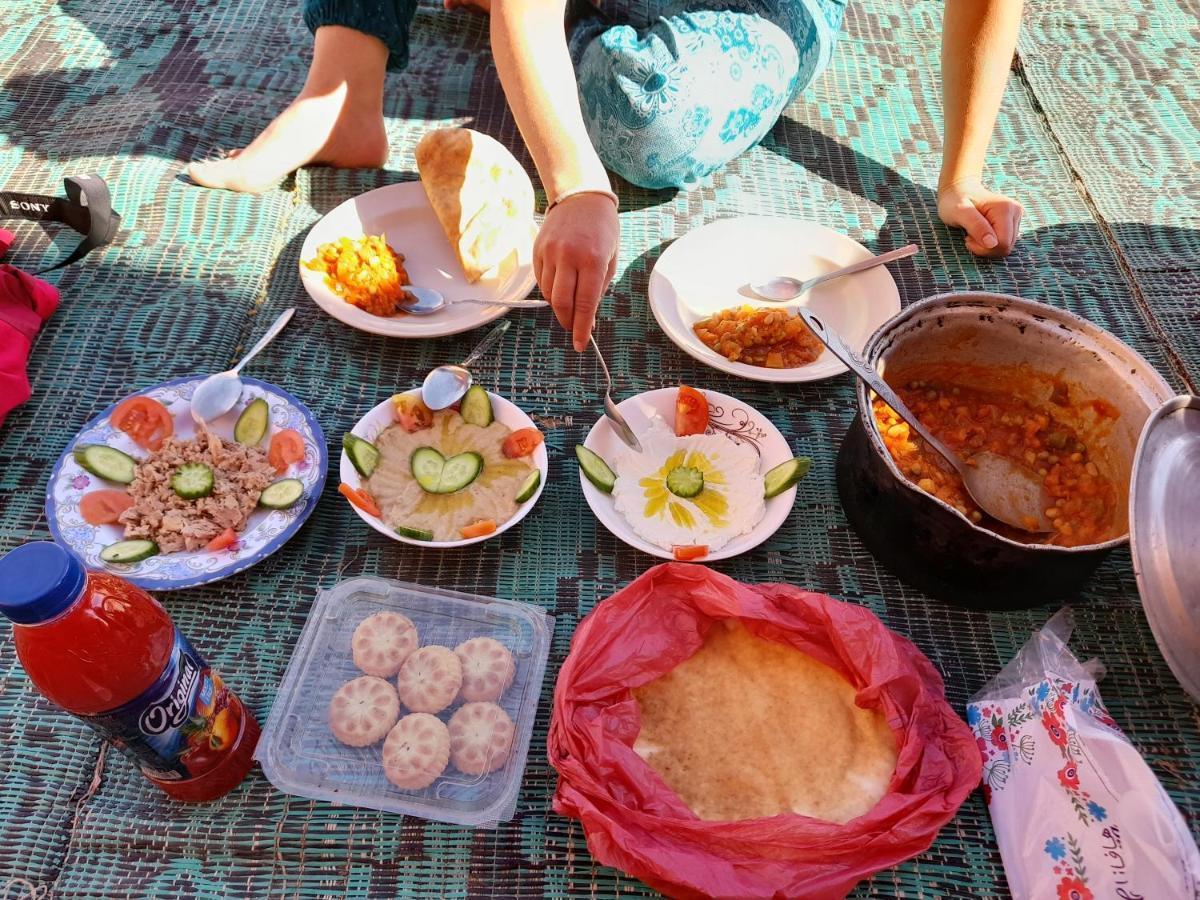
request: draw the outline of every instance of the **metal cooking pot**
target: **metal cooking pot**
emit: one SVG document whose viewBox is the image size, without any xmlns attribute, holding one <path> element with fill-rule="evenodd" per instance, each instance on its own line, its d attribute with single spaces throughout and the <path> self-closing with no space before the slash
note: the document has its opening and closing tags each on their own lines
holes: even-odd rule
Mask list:
<svg viewBox="0 0 1200 900">
<path fill-rule="evenodd" d="M 899 577 L 935 597 L 966 606 L 993 609 L 1023 608 L 1067 597 L 1077 592 L 1112 549 L 1128 541 L 1127 507 L 1130 475 L 1140 432 L 1150 413 L 1174 393 L 1161 376 L 1137 353 L 1099 326 L 1061 309 L 1009 295 L 967 292 L 933 296 L 907 307 L 883 325 L 870 337 L 862 355 L 884 375 L 925 363 L 950 362 L 982 367 L 1021 367 L 1058 378 L 1069 386 L 1070 409 L 1100 398 L 1119 411 L 1099 455 L 1093 447 L 1092 458 L 1119 485 L 1117 536 L 1102 543 L 1071 547 L 1016 542 L 975 524 L 947 503 L 919 489 L 899 471 L 875 426 L 868 388 L 857 385 L 858 410 L 840 449 L 837 465 L 838 491 L 850 522 L 872 553 Z"/>
</svg>

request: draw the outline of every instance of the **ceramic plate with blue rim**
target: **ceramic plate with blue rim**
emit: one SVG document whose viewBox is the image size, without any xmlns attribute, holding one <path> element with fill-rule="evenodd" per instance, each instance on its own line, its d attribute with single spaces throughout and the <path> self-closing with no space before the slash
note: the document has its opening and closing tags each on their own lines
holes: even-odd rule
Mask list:
<svg viewBox="0 0 1200 900">
<path fill-rule="evenodd" d="M 209 424 L 213 432 L 231 441 L 235 424 L 242 410 L 257 397 L 267 401 L 270 414 L 270 427 L 260 446 L 266 450 L 271 435 L 287 427 L 296 430 L 304 439 L 305 457 L 279 478 L 298 478 L 304 486 L 303 496 L 288 509 L 255 509 L 232 547 L 218 551 L 198 550 L 158 554 L 132 564 L 109 564 L 100 559 L 102 549 L 124 538 L 123 527 L 117 524 L 94 526 L 85 522 L 80 513 L 80 500 L 90 490 L 121 487 L 84 470 L 73 457 L 75 447 L 85 444 L 104 444 L 142 461 L 151 454 L 109 423 L 116 404 L 88 423 L 68 446 L 56 464 L 47 487 L 46 513 L 52 537 L 82 560 L 87 568 L 112 572 L 147 590 L 175 590 L 212 583 L 255 565 L 283 546 L 299 529 L 315 507 L 323 489 L 327 470 L 327 449 L 324 435 L 314 416 L 299 400 L 278 387 L 243 375 L 243 392 L 233 411 Z M 136 393 L 162 402 L 172 415 L 176 436 L 193 437 L 197 430 L 190 414 L 190 399 L 203 375 L 169 382 Z"/>
</svg>

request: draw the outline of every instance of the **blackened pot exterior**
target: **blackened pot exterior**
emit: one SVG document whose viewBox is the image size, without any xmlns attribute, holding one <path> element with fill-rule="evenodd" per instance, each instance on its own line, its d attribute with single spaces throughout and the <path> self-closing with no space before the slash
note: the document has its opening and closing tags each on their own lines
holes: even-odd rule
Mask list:
<svg viewBox="0 0 1200 900">
<path fill-rule="evenodd" d="M 1075 596 L 1112 549 L 1128 542 L 1127 533 L 1103 543 L 1074 547 L 1017 543 L 978 526 L 944 502 L 920 490 L 900 473 L 875 428 L 868 388 L 857 385 L 857 413 L 842 444 L 837 461 L 837 484 L 849 520 L 871 552 L 898 576 L 932 596 L 964 606 L 988 609 L 1025 608 Z M 1137 438 L 1149 413 L 1174 392 L 1138 353 L 1096 325 L 1057 308 L 1011 296 L 982 293 L 937 295 L 909 306 L 879 328 L 868 341 L 863 354 L 869 364 L 886 371 L 888 363 L 911 356 L 962 358 L 989 364 L 1018 364 L 1065 373 L 1122 408 L 1121 428 L 1113 443 L 1127 479 Z"/>
</svg>

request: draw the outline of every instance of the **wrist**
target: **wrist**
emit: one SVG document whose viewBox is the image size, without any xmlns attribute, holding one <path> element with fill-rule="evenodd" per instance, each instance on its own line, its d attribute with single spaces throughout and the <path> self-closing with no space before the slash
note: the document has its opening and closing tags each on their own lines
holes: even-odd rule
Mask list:
<svg viewBox="0 0 1200 900">
<path fill-rule="evenodd" d="M 572 198 L 585 195 L 596 195 L 608 198 L 613 204 L 615 209 L 619 209 L 619 197 L 606 185 L 602 187 L 590 184 L 585 184 L 561 191 L 552 199 L 548 203 L 546 210 L 547 214 L 558 205 Z"/>
</svg>

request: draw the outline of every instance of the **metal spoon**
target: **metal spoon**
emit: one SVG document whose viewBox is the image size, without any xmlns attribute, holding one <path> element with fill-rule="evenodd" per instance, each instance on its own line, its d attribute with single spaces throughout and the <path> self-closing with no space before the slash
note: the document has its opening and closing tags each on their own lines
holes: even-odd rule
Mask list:
<svg viewBox="0 0 1200 900">
<path fill-rule="evenodd" d="M 422 401 L 432 410 L 445 409 L 462 398 L 473 383 L 473 378 L 467 367 L 479 360 L 507 331 L 511 323 L 506 320 L 497 325 L 471 352 L 459 365 L 447 364 L 436 367 L 429 372 L 424 380 L 421 390 Z"/>
<path fill-rule="evenodd" d="M 289 308 L 282 313 L 253 347 L 232 369 L 209 376 L 194 391 L 191 400 L 191 413 L 194 420 L 199 424 L 213 421 L 228 412 L 237 402 L 241 395 L 242 383 L 239 374 L 240 370 L 269 344 L 283 329 L 295 313 L 295 308 Z"/>
<path fill-rule="evenodd" d="M 615 403 L 612 398 L 613 382 L 607 365 L 593 335 L 589 339 L 592 348 L 598 360 L 604 376 L 606 384 L 604 399 L 604 405 L 605 413 L 618 437 L 627 445 L 636 452 L 641 453 L 642 449 L 639 441 Z"/>
<path fill-rule="evenodd" d="M 844 364 L 880 397 L 959 473 L 968 492 L 980 509 L 995 519 L 1018 529 L 1037 533 L 1053 531 L 1053 527 L 1044 511 L 1051 504 L 1045 493 L 1041 478 L 1033 471 L 991 451 L 978 451 L 967 461 L 952 451 L 926 429 L 892 389 L 874 369 L 838 335 L 830 330 L 808 309 L 800 308 L 799 313 L 807 325 Z"/>
<path fill-rule="evenodd" d="M 457 303 L 468 303 L 516 308 L 540 308 L 549 306 L 548 301 L 532 299 L 509 300 L 478 298 L 467 298 L 448 300 L 439 292 L 431 288 L 406 286 L 405 291 L 414 297 L 416 301 L 400 306 L 401 311 L 414 315 L 431 315 Z"/>
<path fill-rule="evenodd" d="M 762 299 L 773 302 L 786 302 L 794 299 L 821 284 L 844 276 L 866 270 L 916 254 L 920 248 L 915 243 L 802 281 L 788 276 L 775 276 L 765 281 L 748 285 L 750 291 Z"/>
</svg>

